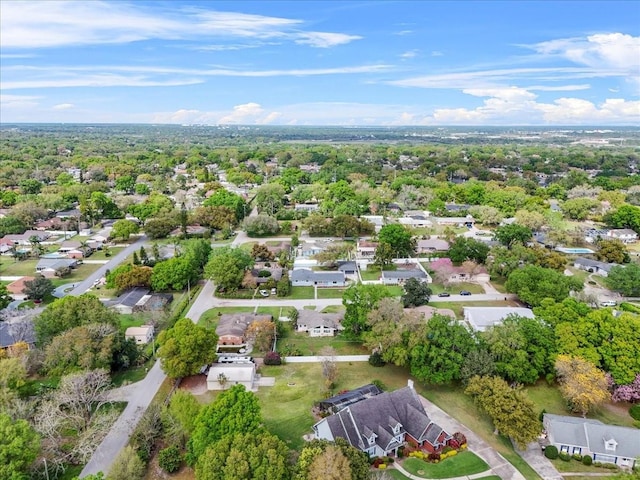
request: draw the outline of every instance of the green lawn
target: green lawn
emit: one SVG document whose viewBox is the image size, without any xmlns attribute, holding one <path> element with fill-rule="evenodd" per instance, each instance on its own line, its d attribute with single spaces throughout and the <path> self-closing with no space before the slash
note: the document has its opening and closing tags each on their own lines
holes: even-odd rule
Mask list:
<svg viewBox="0 0 640 480">
<path fill-rule="evenodd" d="M 91 274 L 103 266 L 102 264 L 81 264 L 76 268 L 71 270 L 71 273 L 63 278 L 52 278 L 51 280 L 54 285 L 58 286 L 70 283 L 77 283 L 84 280 Z"/>
<path fill-rule="evenodd" d="M 319 288 L 317 291 L 317 295 L 318 299 L 329 299 L 342 298 L 344 292 L 347 288 Z"/>
<path fill-rule="evenodd" d="M 398 297 L 402 296 L 404 294 L 404 290 L 402 286 L 396 285 L 392 285 L 386 287 L 389 292 L 390 292 L 391 296 Z"/>
<path fill-rule="evenodd" d="M 219 315 L 229 313 L 250 313 L 254 311 L 254 307 L 242 307 L 219 307 L 207 310 L 201 316 L 198 322 L 199 325 L 202 325 L 208 328 L 214 328 L 217 326 L 218 320 Z"/>
<path fill-rule="evenodd" d="M 562 397 L 557 387 L 551 386 L 544 381 L 539 381 L 535 386 L 528 386 L 524 389 L 527 395 L 536 405 L 538 411 L 546 410 L 546 412 L 561 415 L 571 415 L 566 408 L 566 403 Z M 608 409 L 606 404 L 598 410 L 589 414 L 588 417 L 597 419 L 604 423 L 630 427 L 634 427 L 634 421 L 632 417 L 622 410 L 614 407 L 612 403 Z"/>
<path fill-rule="evenodd" d="M 431 463 L 415 458 L 408 458 L 404 460 L 402 466 L 411 474 L 424 478 L 441 479 L 453 477 L 470 475 L 483 472 L 489 469 L 488 464 L 471 452 L 467 451 L 458 454 L 450 458 L 447 458 L 439 463 Z"/>
<path fill-rule="evenodd" d="M 494 475 L 490 475 L 492 476 L 480 477 L 476 480 L 501 480 L 499 476 Z"/>
<path fill-rule="evenodd" d="M 456 315 L 459 319 L 463 318 L 463 307 L 467 306 L 482 307 L 498 307 L 507 306 L 516 307 L 521 305 L 514 301 L 475 301 L 455 302 L 439 301 L 438 297 L 432 297 L 432 299 L 437 301 L 430 301 L 428 305 L 437 308 L 444 308 L 453 310 Z"/>
<path fill-rule="evenodd" d="M 380 267 L 372 265 L 365 270 L 360 270 L 361 277 L 363 281 L 375 281 L 379 280 L 381 275 L 381 271 Z"/>
<path fill-rule="evenodd" d="M 250 253 L 254 245 L 258 244 L 260 242 L 254 241 L 249 241 L 251 242 L 246 242 L 242 244 L 241 244 L 239 248 L 245 251 Z"/>
<path fill-rule="evenodd" d="M 7 260 L 3 258 L 2 265 L 0 265 L 0 276 L 35 276 L 36 272 L 35 271 L 36 265 L 39 261 L 36 259 L 30 259 L 21 261 Z"/>
<path fill-rule="evenodd" d="M 153 365 L 156 359 L 152 357 L 142 365 L 132 367 L 116 372 L 112 374 L 112 383 L 116 388 L 126 383 L 135 383 L 145 378 L 149 370 Z"/>
<path fill-rule="evenodd" d="M 495 435 L 493 426 L 488 416 L 479 411 L 477 407 L 469 396 L 464 395 L 462 387 L 455 385 L 442 386 L 432 385 L 424 385 L 417 382 L 416 387 L 421 394 L 479 435 L 492 447 L 500 453 L 529 480 L 536 480 L 541 479 L 532 468 L 514 451 L 509 439 L 499 435 Z"/>
<path fill-rule="evenodd" d="M 325 313 L 340 313 L 345 311 L 345 307 L 342 305 L 331 305 L 326 307 L 320 312 Z"/>
<path fill-rule="evenodd" d="M 357 341 L 351 341 L 341 336 L 331 337 L 311 337 L 305 332 L 291 332 L 286 336 L 278 339 L 277 346 L 277 351 L 286 351 L 288 349 L 295 349 L 299 350 L 301 355 L 306 356 L 318 355 L 323 348 L 328 346 L 333 347 L 338 355 L 362 355 L 370 353 Z"/>
<path fill-rule="evenodd" d="M 458 294 L 462 290 L 467 290 L 473 294 L 483 294 L 484 290 L 481 285 L 473 283 L 462 282 L 453 284 L 449 287 L 446 288 L 442 285 L 438 283 L 430 283 L 429 287 L 435 295 L 442 292 L 446 292 L 454 294 Z"/>
<path fill-rule="evenodd" d="M 275 321 L 281 316 L 287 316 L 288 312 L 294 307 L 289 306 L 275 307 L 259 306 L 256 313 L 263 314 L 271 314 Z"/>
<path fill-rule="evenodd" d="M 609 472 L 613 474 L 617 470 L 611 470 L 605 469 L 601 467 L 589 466 L 584 465 L 581 461 L 579 461 L 572 459 L 567 462 L 560 459 L 551 460 L 551 462 L 558 471 L 562 473 L 563 472 L 605 473 Z"/>
<path fill-rule="evenodd" d="M 275 386 L 259 389 L 256 395 L 259 397 L 266 428 L 277 435 L 292 448 L 299 449 L 304 445 L 303 435 L 311 433 L 311 427 L 317 420 L 312 415 L 311 410 L 315 402 L 325 398 L 324 382 L 320 364 L 291 364 L 287 365 L 261 368 L 261 375 L 268 377 L 276 377 Z M 379 368 L 373 367 L 366 363 L 353 364 L 339 363 L 337 380 L 334 394 L 344 389 L 351 389 L 367 384 L 376 378 L 391 389 L 396 389 L 406 385 L 407 376 L 405 370 L 394 366 L 387 366 Z"/>
<path fill-rule="evenodd" d="M 295 286 L 291 288 L 291 292 L 288 298 L 300 300 L 298 299 L 314 299 L 315 297 L 314 287 L 310 286 Z"/>
<path fill-rule="evenodd" d="M 130 327 L 137 327 L 145 324 L 145 319 L 139 316 L 135 316 L 130 314 L 119 314 L 120 321 L 120 325 L 121 329 L 125 330 Z"/>
</svg>

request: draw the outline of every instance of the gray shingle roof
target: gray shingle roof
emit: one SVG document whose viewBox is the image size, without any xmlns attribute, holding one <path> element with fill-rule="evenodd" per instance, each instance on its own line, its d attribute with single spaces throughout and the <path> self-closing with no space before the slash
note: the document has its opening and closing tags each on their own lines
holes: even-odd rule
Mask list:
<svg viewBox="0 0 640 480">
<path fill-rule="evenodd" d="M 333 282 L 344 282 L 345 277 L 343 272 L 319 272 L 308 269 L 296 269 L 292 271 L 291 280 L 294 281 L 306 281 L 326 283 Z"/>
<path fill-rule="evenodd" d="M 382 277 L 385 278 L 407 279 L 412 278 L 426 278 L 426 274 L 422 270 L 416 269 L 411 269 L 409 270 L 404 270 L 382 271 Z"/>
<path fill-rule="evenodd" d="M 596 454 L 611 455 L 633 458 L 640 456 L 640 430 L 632 428 L 605 424 L 597 420 L 549 414 L 544 414 L 544 421 L 550 441 L 555 444 L 581 446 Z M 605 449 L 605 442 L 612 439 L 617 443 L 615 451 Z"/>
<path fill-rule="evenodd" d="M 613 267 L 618 265 L 614 263 L 607 263 L 581 257 L 575 259 L 574 263 L 588 268 L 597 268 L 604 271 L 609 272 Z"/>
</svg>

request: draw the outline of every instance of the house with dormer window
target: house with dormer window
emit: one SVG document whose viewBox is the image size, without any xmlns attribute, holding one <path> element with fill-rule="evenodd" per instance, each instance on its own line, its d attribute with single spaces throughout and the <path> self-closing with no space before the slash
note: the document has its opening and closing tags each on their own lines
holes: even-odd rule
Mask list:
<svg viewBox="0 0 640 480">
<path fill-rule="evenodd" d="M 410 441 L 430 452 L 439 452 L 451 437 L 448 433 L 430 419 L 413 387 L 413 383 L 409 381 L 409 386 L 392 392 L 385 392 L 348 405 L 336 413 L 325 418 L 313 426 L 316 438 L 332 441 L 339 437 L 345 439 L 353 446 L 373 457 L 397 455 L 398 449 Z"/>
<path fill-rule="evenodd" d="M 624 468 L 634 468 L 640 455 L 640 430 L 632 428 L 605 424 L 597 420 L 576 417 L 544 414 L 543 423 L 548 443 L 557 447 L 559 452 L 591 456 L 594 462 L 611 463 Z"/>
</svg>

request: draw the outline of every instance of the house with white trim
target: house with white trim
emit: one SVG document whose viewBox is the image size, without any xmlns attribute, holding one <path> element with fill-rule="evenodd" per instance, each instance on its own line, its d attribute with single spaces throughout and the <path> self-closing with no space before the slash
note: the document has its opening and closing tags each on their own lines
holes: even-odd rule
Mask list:
<svg viewBox="0 0 640 480">
<path fill-rule="evenodd" d="M 638 241 L 638 234 L 634 230 L 628 229 L 612 229 L 607 232 L 606 236 L 612 239 L 616 239 L 621 241 L 626 244 L 634 243 Z"/>
<path fill-rule="evenodd" d="M 591 456 L 594 462 L 611 463 L 624 468 L 633 468 L 640 457 L 640 429 L 605 424 L 597 420 L 578 417 L 564 416 L 545 413 L 543 417 L 543 423 L 548 443 L 557 447 L 559 452 L 563 452 L 571 455 L 575 454 Z"/>
</svg>

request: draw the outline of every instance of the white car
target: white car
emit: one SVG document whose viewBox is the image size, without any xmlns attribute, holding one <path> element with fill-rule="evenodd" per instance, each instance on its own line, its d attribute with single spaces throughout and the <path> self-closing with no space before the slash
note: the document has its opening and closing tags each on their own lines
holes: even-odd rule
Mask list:
<svg viewBox="0 0 640 480">
<path fill-rule="evenodd" d="M 614 301 L 604 301 L 599 304 L 603 307 L 613 307 L 617 305 L 618 304 Z"/>
<path fill-rule="evenodd" d="M 268 297 L 269 295 L 268 291 L 266 290 L 259 290 L 260 295 L 264 297 Z"/>
</svg>

